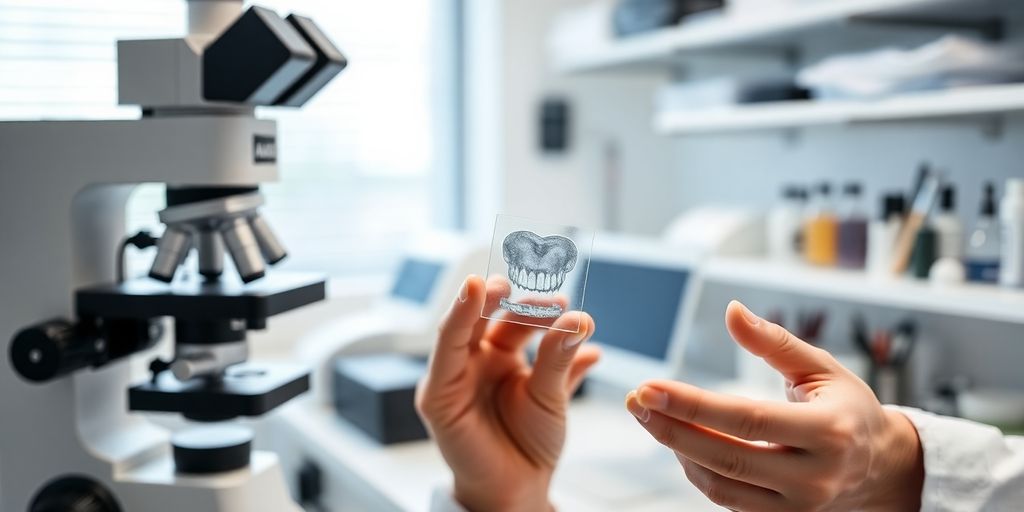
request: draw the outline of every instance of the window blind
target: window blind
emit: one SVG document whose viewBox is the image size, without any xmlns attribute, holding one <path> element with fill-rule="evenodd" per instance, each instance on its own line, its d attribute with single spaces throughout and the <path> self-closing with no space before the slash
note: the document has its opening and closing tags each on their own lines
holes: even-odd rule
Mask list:
<svg viewBox="0 0 1024 512">
<path fill-rule="evenodd" d="M 369 2 L 324 0 L 272 0 L 258 3 L 282 13 L 297 12 L 312 17 L 347 55 L 351 65 L 301 110 L 259 109 L 258 115 L 278 120 L 280 181 L 262 186 L 267 199 L 264 213 L 291 254 L 281 266 L 295 270 L 315 270 L 336 276 L 385 272 L 393 267 L 400 248 L 412 233 L 432 226 L 438 198 L 432 196 L 432 183 L 438 173 L 450 171 L 434 167 L 436 141 L 431 128 L 445 113 L 437 112 L 431 97 L 438 82 L 432 18 L 435 0 L 388 0 Z M 116 106 L 116 66 L 115 43 L 117 39 L 179 37 L 184 33 L 187 15 L 185 0 L 0 0 L 0 119 L 129 119 L 139 117 L 139 108 Z M 162 186 L 149 185 L 138 188 L 128 205 L 129 230 L 148 228 L 160 231 L 155 212 L 163 207 Z M 131 253 L 128 262 L 131 274 L 143 273 L 152 256 Z"/>
</svg>

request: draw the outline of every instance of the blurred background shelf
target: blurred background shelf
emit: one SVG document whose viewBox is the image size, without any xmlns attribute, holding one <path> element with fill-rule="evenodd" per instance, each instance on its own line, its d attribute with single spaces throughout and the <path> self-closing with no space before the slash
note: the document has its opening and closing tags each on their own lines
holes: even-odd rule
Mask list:
<svg viewBox="0 0 1024 512">
<path fill-rule="evenodd" d="M 906 278 L 874 279 L 859 271 L 810 267 L 805 265 L 780 263 L 759 259 L 731 258 L 715 258 L 707 264 L 704 275 L 706 282 L 748 286 L 833 300 L 846 301 L 937 314 L 985 320 L 1024 324 L 1024 292 L 1004 289 L 994 285 L 967 284 L 948 287 L 933 287 L 928 282 Z"/>
<path fill-rule="evenodd" d="M 655 114 L 654 127 L 656 132 L 667 135 L 754 130 L 849 123 L 927 119 L 980 117 L 1024 111 L 1024 84 L 1009 84 L 958 88 L 940 91 L 911 93 L 874 100 L 828 101 L 797 101 L 759 104 L 704 110 L 663 112 Z"/>
<path fill-rule="evenodd" d="M 1002 5 L 999 0 L 808 0 L 789 7 L 767 10 L 754 15 L 733 15 L 727 12 L 719 18 L 699 20 L 645 34 L 592 45 L 581 45 L 578 51 L 554 56 L 555 68 L 563 73 L 578 73 L 667 64 L 680 54 L 712 50 L 749 47 L 760 49 L 786 49 L 808 32 L 856 22 L 904 23 L 923 27 L 956 26 L 979 29 L 990 35 L 998 35 L 998 26 L 989 24 Z"/>
</svg>

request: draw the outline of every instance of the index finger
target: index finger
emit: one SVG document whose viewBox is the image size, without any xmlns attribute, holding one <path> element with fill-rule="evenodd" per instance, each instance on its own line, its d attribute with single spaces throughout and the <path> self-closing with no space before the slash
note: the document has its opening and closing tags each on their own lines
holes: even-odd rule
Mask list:
<svg viewBox="0 0 1024 512">
<path fill-rule="evenodd" d="M 726 310 L 726 326 L 732 337 L 747 351 L 761 358 L 778 371 L 789 381 L 801 383 L 809 379 L 819 379 L 823 376 L 834 374 L 837 366 L 834 359 L 828 353 L 801 340 L 779 325 L 763 320 L 737 301 L 731 301 Z"/>
<path fill-rule="evenodd" d="M 499 279 L 490 279 L 485 284 L 481 277 L 470 275 L 466 280 L 440 326 L 436 343 L 430 357 L 428 380 L 428 387 L 451 382 L 461 375 L 467 364 L 469 356 L 477 345 L 487 324 L 487 320 L 481 317 L 481 311 L 492 311 L 497 308 L 500 298 L 507 293 L 507 283 Z"/>
<path fill-rule="evenodd" d="M 471 274 L 464 283 L 439 329 L 436 344 L 430 356 L 428 382 L 434 384 L 450 382 L 460 375 L 467 363 L 471 346 L 474 341 L 474 330 L 480 321 L 479 312 L 484 305 L 486 293 L 486 285 L 480 277 Z"/>
<path fill-rule="evenodd" d="M 472 347 L 484 337 L 490 323 L 490 319 L 499 307 L 501 299 L 510 295 L 510 284 L 507 278 L 499 275 L 492 275 L 486 280 L 485 287 L 485 297 L 483 305 L 479 312 L 479 317 L 473 329 L 472 338 Z"/>
<path fill-rule="evenodd" d="M 827 427 L 829 415 L 821 408 L 809 403 L 792 403 L 750 400 L 746 398 L 715 393 L 680 382 L 659 380 L 645 383 L 637 391 L 638 402 L 644 407 L 687 423 L 701 425 L 743 439 L 755 441 L 769 441 L 788 446 L 805 448 L 816 445 L 814 438 Z"/>
</svg>

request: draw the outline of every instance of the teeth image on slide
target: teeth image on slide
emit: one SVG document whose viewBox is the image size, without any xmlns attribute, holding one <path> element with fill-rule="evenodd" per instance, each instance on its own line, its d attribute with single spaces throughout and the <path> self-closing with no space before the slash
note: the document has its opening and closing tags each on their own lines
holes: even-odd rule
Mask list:
<svg viewBox="0 0 1024 512">
<path fill-rule="evenodd" d="M 578 251 L 574 242 L 568 238 L 557 235 L 542 237 L 530 231 L 516 231 L 505 237 L 502 247 L 504 259 L 509 269 L 509 278 L 515 286 L 521 289 L 548 293 L 558 291 L 564 282 L 565 277 L 577 265 Z"/>
</svg>

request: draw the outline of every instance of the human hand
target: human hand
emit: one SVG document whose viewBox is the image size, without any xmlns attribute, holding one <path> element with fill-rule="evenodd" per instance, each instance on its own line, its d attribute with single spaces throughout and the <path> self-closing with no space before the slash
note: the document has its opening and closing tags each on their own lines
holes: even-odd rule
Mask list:
<svg viewBox="0 0 1024 512">
<path fill-rule="evenodd" d="M 649 381 L 627 395 L 626 406 L 655 439 L 675 451 L 688 479 L 714 503 L 735 511 L 792 511 L 919 510 L 924 474 L 921 448 L 915 428 L 903 414 L 882 408 L 869 387 L 824 350 L 808 345 L 777 325 L 759 318 L 735 300 L 727 307 L 726 324 L 731 335 L 743 348 L 762 358 L 786 378 L 788 403 L 757 401 L 715 393 L 674 381 Z"/>
<path fill-rule="evenodd" d="M 599 358 L 598 348 L 580 346 L 594 331 L 594 323 L 590 316 L 579 312 L 570 312 L 552 320 L 554 328 L 571 329 L 579 325 L 578 333 L 550 330 L 544 333 L 532 369 L 526 360 L 524 347 L 538 328 L 519 324 L 489 321 L 481 317 L 481 311 L 494 312 L 501 298 L 509 295 L 509 282 L 499 276 L 485 283 L 480 277 L 469 276 L 441 326 L 427 376 L 417 389 L 416 406 L 454 474 L 454 498 L 472 511 L 511 510 L 537 511 L 551 509 L 548 492 L 552 475 L 564 443 L 568 401 L 583 379 L 586 372 Z M 550 301 L 565 308 L 565 298 L 555 298 Z"/>
</svg>

